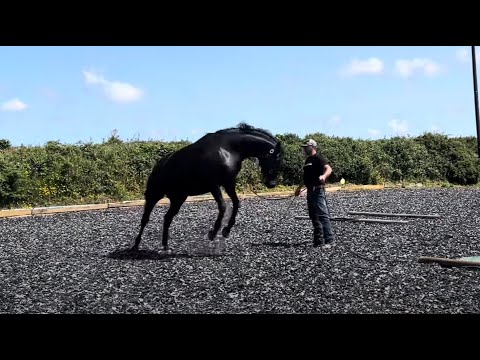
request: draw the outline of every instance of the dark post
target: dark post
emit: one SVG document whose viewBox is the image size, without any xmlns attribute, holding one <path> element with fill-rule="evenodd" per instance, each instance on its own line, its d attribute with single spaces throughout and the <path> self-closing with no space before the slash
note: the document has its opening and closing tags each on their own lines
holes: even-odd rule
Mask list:
<svg viewBox="0 0 480 360">
<path fill-rule="evenodd" d="M 475 46 L 472 46 L 472 59 L 473 75 L 474 89 L 475 109 L 476 119 L 477 141 L 477 155 L 480 159 L 480 129 L 479 110 L 478 95 L 477 78 L 476 65 Z"/>
</svg>

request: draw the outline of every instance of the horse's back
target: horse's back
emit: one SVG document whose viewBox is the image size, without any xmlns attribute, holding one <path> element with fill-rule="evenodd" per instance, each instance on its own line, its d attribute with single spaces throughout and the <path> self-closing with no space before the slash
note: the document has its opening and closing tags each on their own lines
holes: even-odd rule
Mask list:
<svg viewBox="0 0 480 360">
<path fill-rule="evenodd" d="M 226 165 L 221 150 L 222 145 L 215 133 L 204 136 L 195 142 L 184 147 L 174 152 L 164 159 L 160 160 L 157 166 L 157 171 L 162 173 L 162 178 L 168 179 L 174 182 L 178 182 L 201 181 L 201 179 L 215 179 L 226 169 Z"/>
</svg>

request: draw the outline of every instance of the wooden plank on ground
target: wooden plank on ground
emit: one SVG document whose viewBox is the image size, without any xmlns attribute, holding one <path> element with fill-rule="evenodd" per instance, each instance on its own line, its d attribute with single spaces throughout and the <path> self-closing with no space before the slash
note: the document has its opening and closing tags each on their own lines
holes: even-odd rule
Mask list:
<svg viewBox="0 0 480 360">
<path fill-rule="evenodd" d="M 421 263 L 437 263 L 445 267 L 480 267 L 480 257 L 467 257 L 463 258 L 455 259 L 436 257 L 420 257 L 418 261 Z"/>
<path fill-rule="evenodd" d="M 418 214 L 396 213 L 387 213 L 371 212 L 349 211 L 348 212 L 349 215 L 362 215 L 373 216 L 394 217 L 402 217 L 423 218 L 440 218 L 441 216 L 437 214 Z"/>
<path fill-rule="evenodd" d="M 395 224 L 408 224 L 409 222 L 410 221 L 400 220 L 396 220 L 374 219 L 360 218 L 340 217 L 331 217 L 330 220 L 333 221 L 339 221 L 360 222 L 378 223 Z M 297 220 L 310 220 L 309 216 L 295 216 L 296 221 Z"/>
</svg>

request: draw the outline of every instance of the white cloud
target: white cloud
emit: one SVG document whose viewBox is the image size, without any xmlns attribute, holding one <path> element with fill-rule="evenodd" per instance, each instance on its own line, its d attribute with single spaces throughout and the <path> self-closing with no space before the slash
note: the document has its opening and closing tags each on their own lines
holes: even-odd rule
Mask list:
<svg viewBox="0 0 480 360">
<path fill-rule="evenodd" d="M 116 102 L 123 103 L 127 103 L 137 101 L 143 97 L 144 93 L 140 88 L 138 88 L 131 84 L 117 81 L 110 81 L 106 79 L 101 75 L 91 71 L 83 71 L 84 76 L 86 84 L 91 85 L 97 85 L 102 86 L 104 92 L 107 97 Z"/>
<path fill-rule="evenodd" d="M 104 77 L 100 75 L 90 71 L 83 71 L 83 74 L 85 78 L 86 83 L 89 84 L 105 84 L 109 83 L 104 79 Z"/>
<path fill-rule="evenodd" d="M 434 61 L 430 59 L 426 58 L 415 58 L 411 60 L 402 59 L 396 60 L 395 65 L 395 71 L 400 77 L 407 78 L 413 76 L 417 72 L 423 73 L 424 75 L 432 77 L 439 74 L 443 71 L 443 67 Z"/>
<path fill-rule="evenodd" d="M 206 132 L 205 129 L 201 128 L 194 128 L 190 130 L 190 134 L 193 135 L 199 135 Z"/>
<path fill-rule="evenodd" d="M 176 141 L 179 136 L 180 136 L 180 132 L 178 128 L 163 127 L 160 129 L 154 129 L 149 132 L 148 136 L 152 137 L 156 139 L 168 141 Z"/>
<path fill-rule="evenodd" d="M 350 62 L 347 66 L 342 69 L 342 75 L 361 75 L 365 74 L 370 75 L 378 75 L 383 73 L 385 67 L 383 61 L 376 57 L 372 57 L 365 60 L 361 60 L 355 59 Z"/>
<path fill-rule="evenodd" d="M 440 133 L 441 131 L 439 127 L 435 125 L 432 125 L 431 128 L 431 132 L 434 133 Z"/>
<path fill-rule="evenodd" d="M 337 115 L 333 115 L 328 121 L 329 125 L 334 127 L 339 125 L 341 122 L 341 117 Z"/>
<path fill-rule="evenodd" d="M 158 129 L 154 129 L 149 132 L 149 136 L 153 137 L 154 138 L 158 138 L 162 136 L 162 131 Z"/>
<path fill-rule="evenodd" d="M 471 47 L 463 47 L 456 50 L 455 55 L 456 59 L 460 62 L 467 64 L 471 64 L 472 54 Z M 478 50 L 477 49 L 475 53 L 476 57 L 477 61 L 478 61 L 480 55 L 480 51 Z"/>
<path fill-rule="evenodd" d="M 403 120 L 393 119 L 388 124 L 388 125 L 396 135 L 401 135 L 399 136 L 406 135 L 409 129 L 407 122 Z"/>
<path fill-rule="evenodd" d="M 117 82 L 113 82 L 105 85 L 104 91 L 111 99 L 117 102 L 124 102 L 122 103 L 132 102 L 136 101 L 142 98 L 143 92 L 141 89 L 137 88 L 130 84 L 126 83 Z"/>
<path fill-rule="evenodd" d="M 376 137 L 380 135 L 380 131 L 377 129 L 369 129 L 368 132 L 369 135 L 373 137 Z"/>
<path fill-rule="evenodd" d="M 461 62 L 467 63 L 471 61 L 471 52 L 469 52 L 467 48 L 460 48 L 462 49 L 457 49 L 457 50 L 455 54 L 457 60 Z"/>
<path fill-rule="evenodd" d="M 26 109 L 27 109 L 28 105 L 23 102 L 17 98 L 14 98 L 14 99 L 4 102 L 1 107 L 3 111 L 22 111 Z"/>
</svg>

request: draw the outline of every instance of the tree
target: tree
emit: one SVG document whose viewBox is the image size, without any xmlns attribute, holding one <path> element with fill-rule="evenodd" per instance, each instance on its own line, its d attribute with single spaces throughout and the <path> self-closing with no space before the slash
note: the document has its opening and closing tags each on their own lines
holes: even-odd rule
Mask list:
<svg viewBox="0 0 480 360">
<path fill-rule="evenodd" d="M 3 150 L 5 150 L 11 148 L 11 144 L 9 140 L 5 139 L 0 139 L 0 151 Z"/>
</svg>

